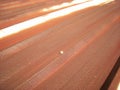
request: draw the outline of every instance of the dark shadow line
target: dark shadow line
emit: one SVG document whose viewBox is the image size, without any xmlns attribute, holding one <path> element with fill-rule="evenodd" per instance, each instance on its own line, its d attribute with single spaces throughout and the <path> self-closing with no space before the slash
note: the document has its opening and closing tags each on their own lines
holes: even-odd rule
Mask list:
<svg viewBox="0 0 120 90">
<path fill-rule="evenodd" d="M 108 89 L 114 78 L 117 72 L 120 67 L 120 56 L 114 66 L 109 75 L 105 81 L 100 89 L 101 90 L 108 90 Z"/>
</svg>

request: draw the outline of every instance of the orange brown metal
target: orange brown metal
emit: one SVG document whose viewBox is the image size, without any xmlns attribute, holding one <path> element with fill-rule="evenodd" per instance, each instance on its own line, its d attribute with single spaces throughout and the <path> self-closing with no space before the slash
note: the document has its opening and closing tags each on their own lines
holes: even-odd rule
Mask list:
<svg viewBox="0 0 120 90">
<path fill-rule="evenodd" d="M 31 28 L 28 31 L 19 33 L 19 34 L 11 36 L 7 38 L 0 41 L 1 45 L 0 60 L 0 90 L 14 90 L 12 89 L 19 90 L 99 90 L 110 73 L 120 55 L 120 5 L 119 7 L 120 1 L 115 2 L 101 6 L 93 7 L 85 10 L 79 11 L 70 15 L 53 20 L 50 21 L 45 24 Z M 61 53 L 62 50 L 62 55 Z"/>
</svg>

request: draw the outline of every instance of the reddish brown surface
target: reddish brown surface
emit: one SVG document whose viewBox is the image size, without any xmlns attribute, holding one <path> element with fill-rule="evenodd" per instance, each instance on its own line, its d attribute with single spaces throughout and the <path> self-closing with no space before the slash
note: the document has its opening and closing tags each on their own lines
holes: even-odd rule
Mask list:
<svg viewBox="0 0 120 90">
<path fill-rule="evenodd" d="M 24 21 L 35 17 L 38 16 L 43 15 L 49 12 L 42 12 L 40 11 L 44 8 L 48 8 L 55 5 L 58 5 L 64 2 L 73 1 L 71 0 L 56 0 L 58 1 L 53 0 L 49 1 L 51 0 L 23 0 L 25 1 L 21 0 L 7 0 L 3 1 L 0 1 L 0 13 L 1 11 L 0 16 L 0 29 L 4 28 L 11 25 Z"/>
<path fill-rule="evenodd" d="M 37 26 L 25 31 L 15 35 L 9 37 L 2 40 L 1 50 L 0 57 L 1 58 L 0 63 L 0 90 L 11 90 L 15 89 L 20 90 L 73 90 L 99 90 L 102 85 L 112 69 L 120 54 L 120 3 L 118 0 L 117 3 L 113 3 L 101 6 L 90 8 L 85 10 L 79 11 L 70 15 L 58 19 L 52 20 L 42 25 Z M 31 37 L 21 42 L 20 41 L 27 37 Z M 63 54 L 60 54 L 60 50 L 64 52 Z M 34 37 L 33 35 L 34 32 Z"/>
<path fill-rule="evenodd" d="M 118 86 L 120 82 L 120 67 L 116 74 L 109 88 L 109 90 L 117 90 Z"/>
</svg>

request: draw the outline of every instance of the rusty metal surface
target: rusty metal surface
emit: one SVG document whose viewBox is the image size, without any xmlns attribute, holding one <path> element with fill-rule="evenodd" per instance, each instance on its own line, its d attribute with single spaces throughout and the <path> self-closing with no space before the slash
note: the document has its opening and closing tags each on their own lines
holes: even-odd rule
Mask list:
<svg viewBox="0 0 120 90">
<path fill-rule="evenodd" d="M 120 5 L 119 7 L 120 1 L 118 0 L 114 3 L 112 3 L 101 6 L 98 6 L 79 11 L 64 17 L 58 19 L 52 20 L 44 24 L 31 28 L 27 31 L 24 31 L 20 33 L 6 38 L 1 40 L 0 51 L 1 49 L 0 56 L 0 90 L 58 90 L 99 90 L 111 71 L 117 60 L 120 55 Z"/>
<path fill-rule="evenodd" d="M 73 0 L 57 0 L 59 1 L 51 0 L 52 1 L 46 0 L 1 0 L 0 3 L 0 12 L 1 10 L 0 17 L 0 21 L 7 21 L 11 19 L 15 18 L 19 16 L 21 16 L 25 14 L 30 14 L 28 13 L 32 14 L 32 12 L 39 11 L 43 8 L 46 7 L 46 8 L 51 6 L 65 2 L 71 1 Z"/>
<path fill-rule="evenodd" d="M 101 90 L 119 90 L 120 86 L 119 87 L 120 81 L 120 77 L 119 79 L 120 75 L 119 76 L 120 72 L 119 73 L 120 66 L 120 56 L 117 61 L 109 74 L 105 81 L 100 89 Z"/>
<path fill-rule="evenodd" d="M 118 87 L 120 83 L 120 68 L 119 68 L 111 84 L 109 87 L 109 90 L 117 90 L 118 89 L 119 90 Z"/>
</svg>

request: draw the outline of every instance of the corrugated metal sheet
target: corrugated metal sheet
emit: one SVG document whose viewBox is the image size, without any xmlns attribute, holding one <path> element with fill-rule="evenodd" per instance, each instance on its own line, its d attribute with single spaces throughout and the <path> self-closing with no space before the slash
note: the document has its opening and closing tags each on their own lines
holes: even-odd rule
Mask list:
<svg viewBox="0 0 120 90">
<path fill-rule="evenodd" d="M 108 76 L 117 61 L 117 60 L 120 55 L 120 5 L 119 7 L 120 2 L 116 0 L 116 2 L 100 6 L 98 6 L 79 11 L 64 17 L 53 20 L 29 29 L 29 30 L 21 32 L 18 34 L 14 35 L 1 39 L 0 44 L 0 50 L 1 48 L 0 57 L 0 90 L 58 90 L 99 90 Z"/>
</svg>

